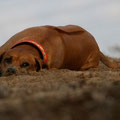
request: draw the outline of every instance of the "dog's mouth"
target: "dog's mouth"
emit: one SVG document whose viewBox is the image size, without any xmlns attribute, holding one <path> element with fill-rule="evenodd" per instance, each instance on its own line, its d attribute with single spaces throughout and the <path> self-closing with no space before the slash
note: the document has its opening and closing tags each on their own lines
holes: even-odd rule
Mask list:
<svg viewBox="0 0 120 120">
<path fill-rule="evenodd" d="M 12 75 L 10 74 L 15 74 L 16 73 L 16 69 L 13 67 L 9 67 L 6 71 L 6 73 Z"/>
<path fill-rule="evenodd" d="M 0 69 L 0 77 L 4 76 L 8 76 L 15 75 L 27 74 L 33 71 L 29 71 L 25 69 L 21 69 L 17 70 L 17 69 L 13 67 L 10 67 L 8 68 L 4 71 L 1 71 Z"/>
<path fill-rule="evenodd" d="M 16 68 L 12 67 L 7 68 L 3 73 L 1 70 L 1 76 L 5 76 L 3 75 L 8 76 L 17 74 L 17 72 Z"/>
</svg>

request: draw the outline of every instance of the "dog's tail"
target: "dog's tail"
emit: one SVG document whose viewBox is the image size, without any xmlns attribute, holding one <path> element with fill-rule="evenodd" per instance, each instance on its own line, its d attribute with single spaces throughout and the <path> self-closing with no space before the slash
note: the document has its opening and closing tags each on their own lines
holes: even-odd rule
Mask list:
<svg viewBox="0 0 120 120">
<path fill-rule="evenodd" d="M 100 54 L 100 59 L 102 62 L 103 63 L 108 67 L 113 69 L 117 69 L 118 67 L 118 65 L 114 63 L 110 62 L 110 61 L 101 51 Z"/>
</svg>

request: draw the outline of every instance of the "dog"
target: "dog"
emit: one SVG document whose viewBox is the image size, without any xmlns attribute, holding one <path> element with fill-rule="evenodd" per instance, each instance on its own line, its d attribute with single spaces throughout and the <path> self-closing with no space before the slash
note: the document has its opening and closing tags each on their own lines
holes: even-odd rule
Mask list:
<svg viewBox="0 0 120 120">
<path fill-rule="evenodd" d="M 0 61 L 1 73 L 4 75 L 9 75 L 13 74 L 18 73 L 25 70 L 28 71 L 39 71 L 43 68 L 51 69 L 52 68 L 62 69 L 79 70 L 87 70 L 87 69 L 96 67 L 99 65 L 99 61 L 101 61 L 107 66 L 110 68 L 116 69 L 118 64 L 114 64 L 109 61 L 109 60 L 100 50 L 97 43 L 96 43 L 95 39 L 91 34 L 81 27 L 79 26 L 74 25 L 60 26 L 53 26 L 45 25 L 47 26 L 34 27 L 26 29 L 16 34 L 7 41 L 0 49 Z"/>
</svg>

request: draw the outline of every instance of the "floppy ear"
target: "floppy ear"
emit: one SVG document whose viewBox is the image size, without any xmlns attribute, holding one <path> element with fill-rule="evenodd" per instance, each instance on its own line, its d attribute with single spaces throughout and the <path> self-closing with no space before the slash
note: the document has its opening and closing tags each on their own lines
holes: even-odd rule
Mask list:
<svg viewBox="0 0 120 120">
<path fill-rule="evenodd" d="M 0 54 L 0 64 L 2 60 L 5 53 L 6 52 L 4 52 Z"/>
<path fill-rule="evenodd" d="M 3 57 L 5 53 L 6 52 L 4 52 L 0 54 L 0 78 L 2 75 L 1 64 Z"/>
<path fill-rule="evenodd" d="M 39 69 L 42 69 L 42 64 L 41 60 L 40 60 L 36 58 L 35 59 L 36 64 L 35 67 L 36 65 L 36 70 L 37 72 L 41 70 Z"/>
<path fill-rule="evenodd" d="M 60 26 L 56 27 L 56 30 L 67 33 L 74 33 L 78 32 L 82 32 L 86 31 L 82 28 L 78 26 L 74 25 L 69 25 L 65 26 Z"/>
<path fill-rule="evenodd" d="M 42 68 L 46 68 L 49 69 L 48 65 L 43 62 L 43 60 L 38 60 L 40 59 L 35 58 L 36 66 L 36 70 L 37 72 L 41 70 Z"/>
</svg>

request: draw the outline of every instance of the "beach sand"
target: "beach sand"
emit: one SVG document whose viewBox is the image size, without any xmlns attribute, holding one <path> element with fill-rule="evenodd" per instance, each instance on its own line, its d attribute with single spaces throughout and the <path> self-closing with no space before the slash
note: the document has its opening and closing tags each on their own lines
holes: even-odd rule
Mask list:
<svg viewBox="0 0 120 120">
<path fill-rule="evenodd" d="M 16 75 L 0 77 L 0 120 L 120 120 L 120 69 L 113 70 L 100 63 L 99 67 L 95 68 L 85 71 L 75 71 L 64 69 L 54 69 L 48 70 L 44 69 L 39 72 L 23 73 Z M 120 65 L 120 59 L 114 59 L 115 62 Z M 112 61 L 114 60 L 111 57 Z"/>
</svg>

